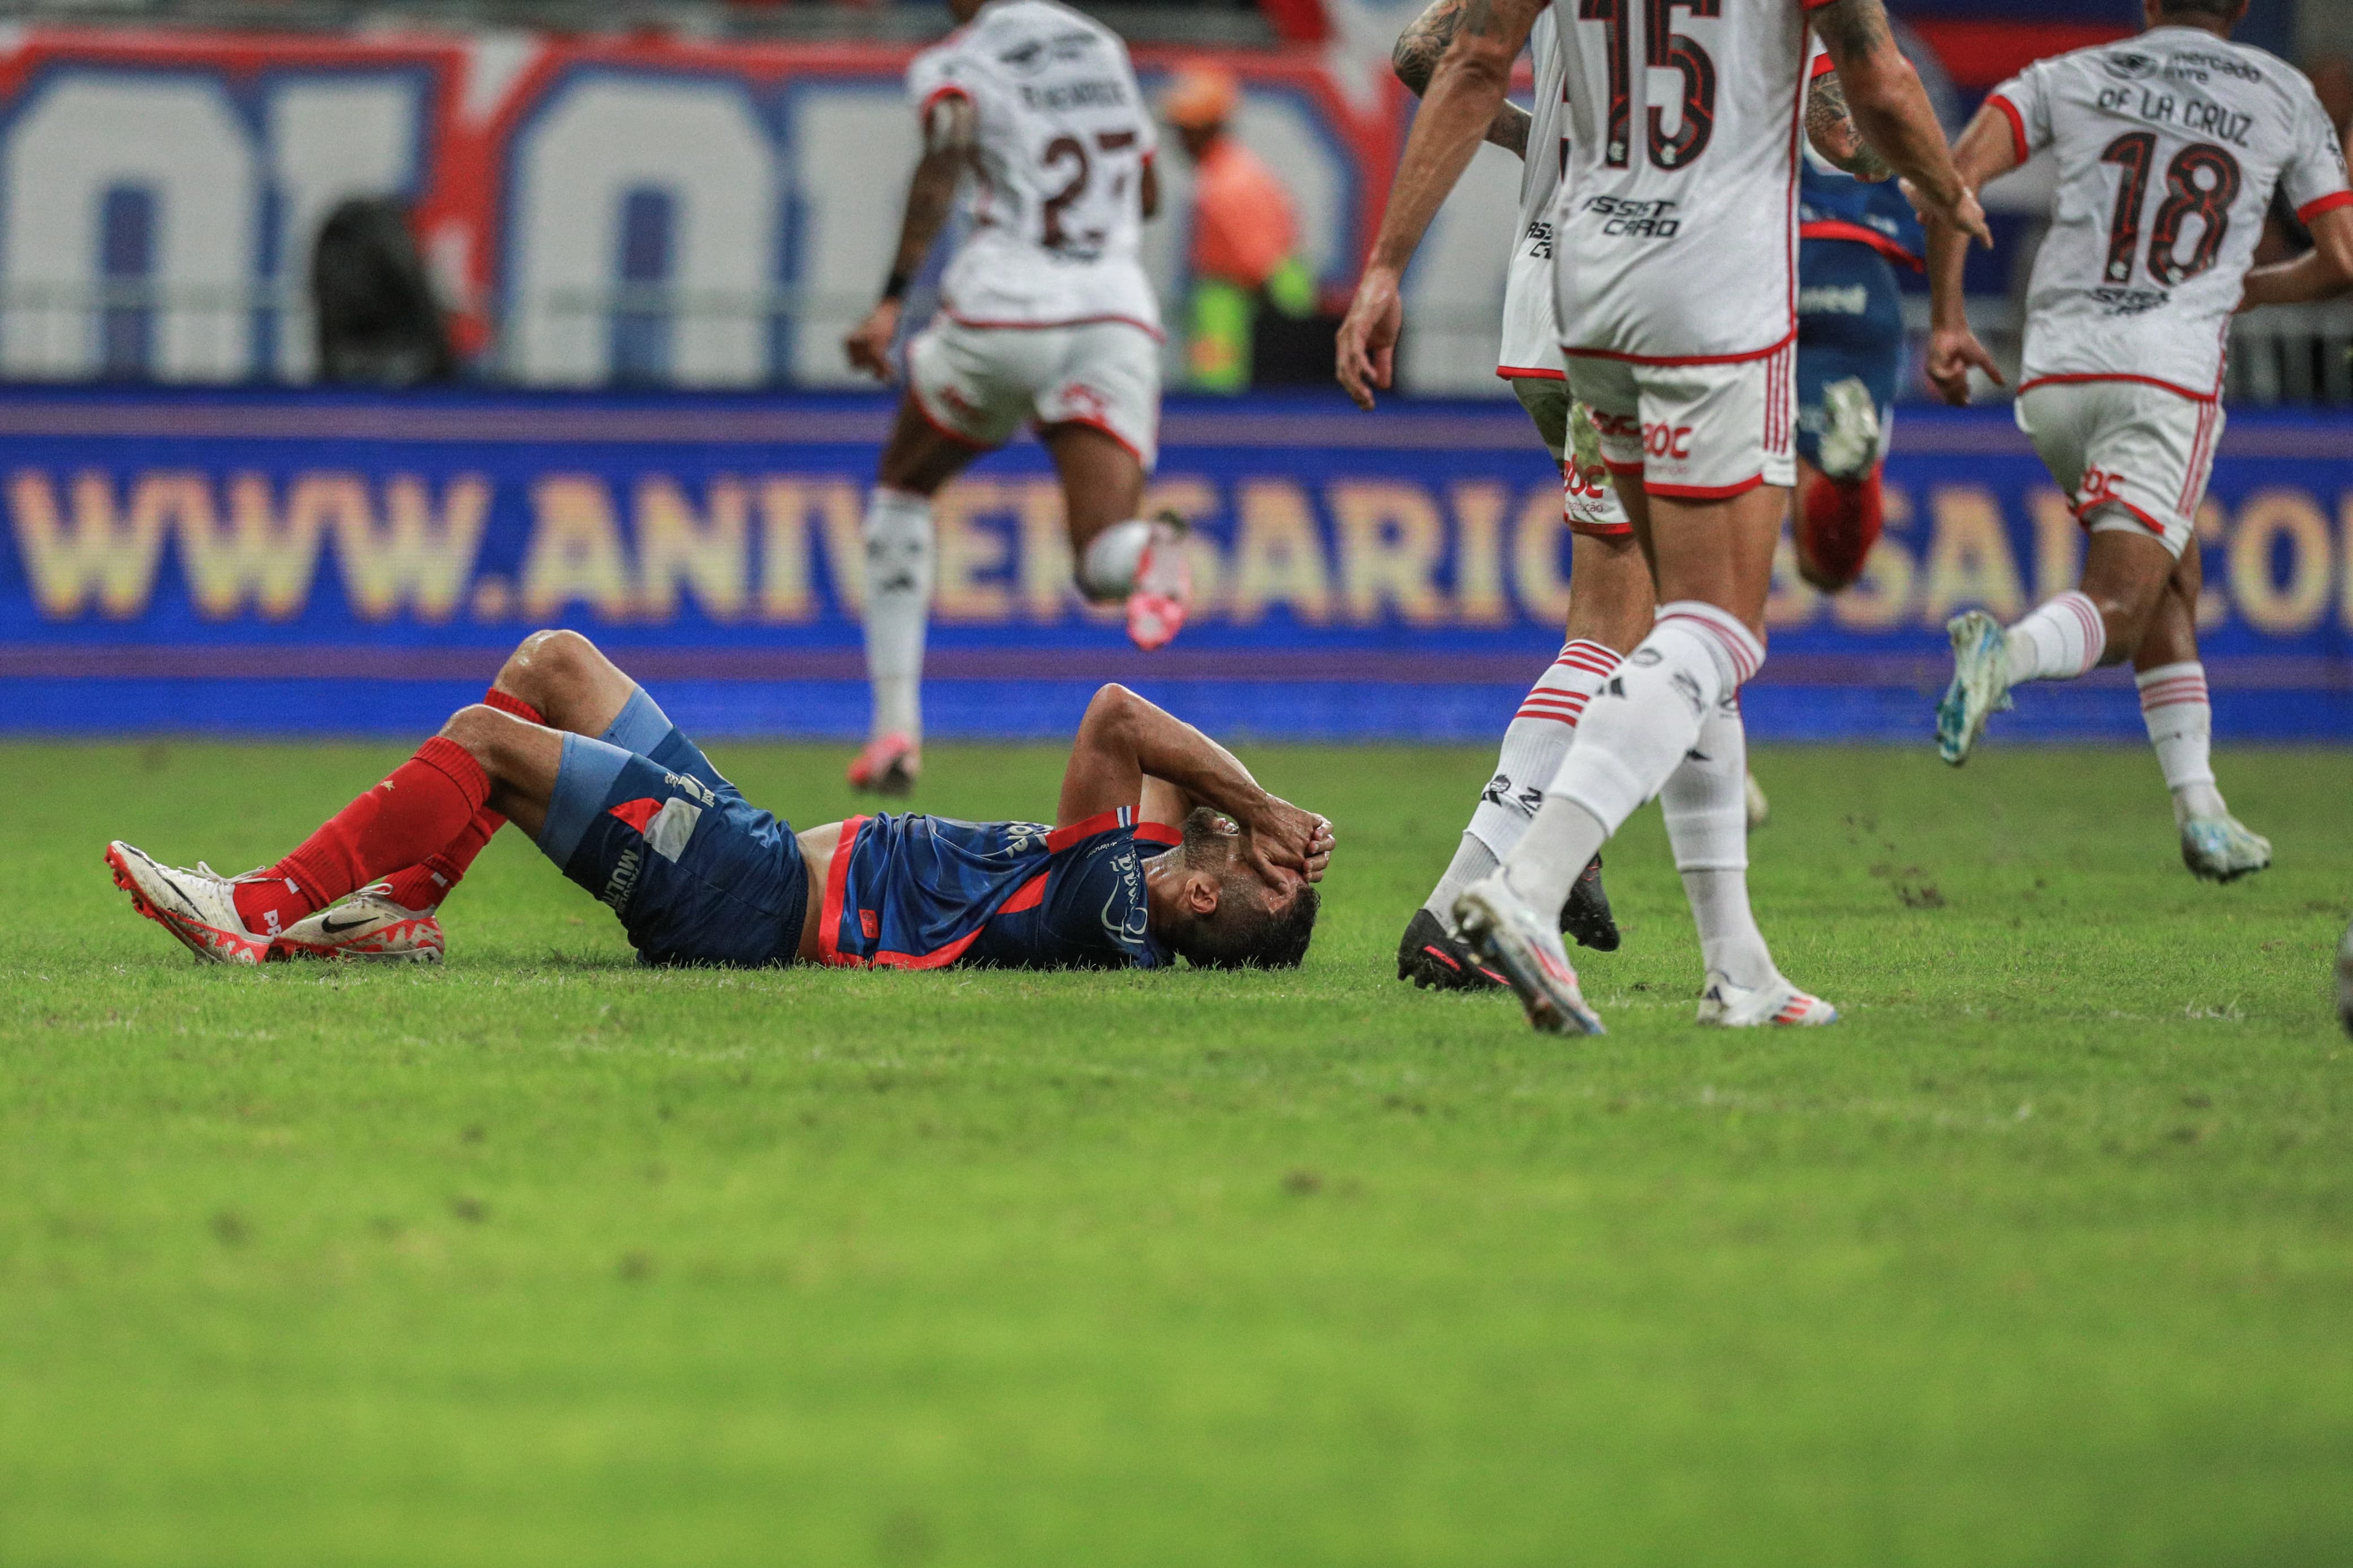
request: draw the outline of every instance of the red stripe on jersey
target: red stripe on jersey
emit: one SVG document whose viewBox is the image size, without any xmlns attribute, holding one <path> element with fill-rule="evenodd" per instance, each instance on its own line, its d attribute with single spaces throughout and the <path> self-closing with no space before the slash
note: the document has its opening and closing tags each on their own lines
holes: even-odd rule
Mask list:
<svg viewBox="0 0 2353 1568">
<path fill-rule="evenodd" d="M 2032 153 L 2021 112 L 2009 100 L 1999 94 L 1992 94 L 1986 100 L 1987 105 L 2003 114 L 2009 121 L 2016 163 L 2022 164 L 2031 159 Z"/>
<path fill-rule="evenodd" d="M 963 87 L 954 84 L 944 84 L 928 94 L 918 108 L 917 114 L 919 121 L 926 117 L 934 106 L 946 98 L 957 98 L 971 101 L 970 95 Z"/>
<path fill-rule="evenodd" d="M 654 798 L 642 798 L 623 803 L 610 809 L 608 815 L 625 823 L 642 836 L 651 819 L 661 808 L 663 802 Z"/>
<path fill-rule="evenodd" d="M 1925 271 L 1925 261 L 1893 239 L 1866 226 L 1836 220 L 1819 220 L 1801 224 L 1800 238 L 1846 241 L 1864 245 L 1891 259 L 1905 265 L 1916 271 Z"/>
<path fill-rule="evenodd" d="M 1101 813 L 1070 825 L 1052 829 L 1047 836 L 1046 846 L 1049 853 L 1057 853 L 1089 837 L 1133 824 L 1133 807 L 1123 806 L 1111 811 Z"/>
<path fill-rule="evenodd" d="M 2343 190 L 2317 199 L 2298 209 L 2296 215 L 2299 221 L 2307 225 L 2317 216 L 2329 211 L 2353 205 L 2353 190 Z"/>
<path fill-rule="evenodd" d="M 1796 331 L 1793 323 L 1788 333 L 1769 345 L 1757 350 L 1730 354 L 1707 356 L 1648 356 L 1599 349 L 1564 347 L 1562 351 L 1566 356 L 1602 359 L 1614 362 L 1667 368 L 1744 363 L 1764 359 L 1780 352 L 1794 342 Z"/>
<path fill-rule="evenodd" d="M 1546 368 L 1498 365 L 1495 372 L 1498 378 L 1509 380 L 1519 379 L 1536 379 L 1566 381 L 1565 372 Z"/>
<path fill-rule="evenodd" d="M 953 963 L 980 935 L 985 926 L 975 930 L 941 949 L 927 954 L 909 954 L 888 951 L 878 952 L 872 961 L 872 967 L 882 969 L 926 970 L 945 967 Z"/>
<path fill-rule="evenodd" d="M 999 910 L 998 913 L 1016 913 L 1036 909 L 1042 903 L 1048 882 L 1048 874 L 1042 873 L 1022 886 Z"/>
<path fill-rule="evenodd" d="M 860 962 L 856 957 L 841 954 L 839 945 L 839 924 L 845 900 L 847 878 L 856 841 L 870 819 L 862 815 L 843 824 L 847 831 L 839 837 L 828 868 L 818 935 L 820 963 L 854 966 Z"/>
<path fill-rule="evenodd" d="M 1145 822 L 1137 824 L 1133 837 L 1140 844 L 1152 844 L 1173 847 L 1182 843 L 1182 833 L 1179 827 L 1157 822 Z"/>
</svg>

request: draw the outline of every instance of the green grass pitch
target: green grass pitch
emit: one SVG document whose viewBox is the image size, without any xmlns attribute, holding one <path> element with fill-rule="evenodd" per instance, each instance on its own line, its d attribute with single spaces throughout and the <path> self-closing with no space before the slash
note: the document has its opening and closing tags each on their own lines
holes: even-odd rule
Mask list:
<svg viewBox="0 0 2353 1568">
<path fill-rule="evenodd" d="M 1784 968 L 1846 1011 L 1832 1030 L 1704 1034 L 1690 1023 L 1697 952 L 1652 810 L 1610 852 L 1627 947 L 1585 966 L 1606 1039 L 1536 1038 L 1508 999 L 1418 994 L 1391 978 L 1395 936 L 1447 857 L 1489 752 L 1272 748 L 1251 755 L 1270 786 L 1332 815 L 1342 836 L 1316 950 L 1299 974 L 1119 976 L 638 972 L 608 915 L 507 834 L 449 908 L 447 968 L 202 970 L 112 889 L 99 857 L 110 836 L 230 869 L 269 858 L 398 758 L 395 747 L 0 746 L 15 825 L 0 890 L 0 1564 L 2304 1564 L 2353 1561 L 2353 1050 L 2334 1028 L 2325 977 L 2353 894 L 2343 752 L 2225 752 L 2233 806 L 2277 843 L 2278 868 L 2227 889 L 2187 876 L 2147 752 L 2002 747 L 1953 774 L 1915 751 L 1766 750 L 1756 762 L 1777 814 L 1755 844 L 1757 903 Z M 922 806 L 976 817 L 1050 812 L 1059 752 L 940 747 Z M 806 824 L 846 814 L 839 749 L 720 745 L 714 753 L 755 798 Z"/>
</svg>

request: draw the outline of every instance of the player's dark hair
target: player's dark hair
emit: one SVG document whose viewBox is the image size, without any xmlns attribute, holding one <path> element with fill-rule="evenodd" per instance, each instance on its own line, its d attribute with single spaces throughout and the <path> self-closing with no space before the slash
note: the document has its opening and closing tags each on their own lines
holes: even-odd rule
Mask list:
<svg viewBox="0 0 2353 1568">
<path fill-rule="evenodd" d="M 1321 903 L 1316 888 L 1304 884 L 1280 911 L 1266 907 L 1263 885 L 1237 851 L 1237 842 L 1216 812 L 1198 806 L 1183 825 L 1183 857 L 1187 868 L 1219 872 L 1221 880 L 1219 908 L 1210 918 L 1189 922 L 1184 933 L 1171 942 L 1194 966 L 1211 968 L 1295 968 L 1304 960 Z"/>
<path fill-rule="evenodd" d="M 2247 0 L 2159 0 L 2158 12 L 2164 17 L 2198 16 L 2226 24 L 2235 24 L 2246 9 Z"/>
</svg>

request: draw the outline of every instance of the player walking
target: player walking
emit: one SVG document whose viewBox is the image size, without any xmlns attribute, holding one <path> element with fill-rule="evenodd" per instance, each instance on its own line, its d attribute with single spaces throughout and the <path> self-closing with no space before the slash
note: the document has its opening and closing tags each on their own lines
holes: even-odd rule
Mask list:
<svg viewBox="0 0 2353 1568">
<path fill-rule="evenodd" d="M 2246 0 L 2146 0 L 2148 33 L 2037 63 L 1994 92 L 1961 140 L 1956 158 L 1970 191 L 2049 146 L 2057 153 L 2060 184 L 2052 229 L 2034 267 L 2017 417 L 2089 531 L 2081 589 L 2055 595 L 2008 629 L 1977 610 L 1950 622 L 1956 674 L 1936 714 L 1938 749 L 1947 763 L 1962 763 L 1992 712 L 2011 707 L 2010 689 L 2027 680 L 2075 679 L 2104 664 L 2133 660 L 2149 734 L 2171 795 L 2185 862 L 2197 876 L 2223 882 L 2266 868 L 2271 846 L 2231 816 L 2211 773 L 2210 700 L 2195 639 L 2200 554 L 2190 543 L 2224 421 L 2220 401 L 2230 320 L 2236 309 L 2321 299 L 2353 285 L 2353 195 L 2340 142 L 2307 78 L 2264 50 L 2228 41 Z M 1931 271 L 1940 285 L 1927 372 L 1948 402 L 1967 403 L 1972 366 L 2000 379 L 1968 327 L 1957 288 L 1964 246 L 1947 228 L 1931 225 Z M 2276 189 L 2298 213 L 2317 247 L 2295 262 L 2253 268 L 2253 254 Z"/>
<path fill-rule="evenodd" d="M 751 805 L 627 674 L 577 633 L 554 630 L 525 638 L 484 697 L 272 867 L 237 879 L 166 866 L 117 840 L 105 858 L 135 905 L 205 961 L 250 964 L 307 955 L 438 961 L 445 941 L 435 914 L 393 901 L 433 861 L 451 875 L 431 880 L 443 893 L 497 828 L 512 819 L 566 876 L 614 910 L 644 962 L 754 966 L 801 962 L 870 967 L 1162 968 L 1176 954 L 1207 967 L 1297 965 L 1309 944 L 1332 841 L 1329 823 L 1265 793 L 1229 751 L 1129 691 L 1107 685 L 1089 706 L 1063 778 L 1056 823 L 969 823 L 918 815 L 860 817 L 799 831 Z"/>
<path fill-rule="evenodd" d="M 903 795 L 920 773 L 920 682 L 934 574 L 932 499 L 955 474 L 1033 422 L 1059 472 L 1080 591 L 1094 602 L 1126 601 L 1129 635 L 1144 649 L 1161 647 L 1181 628 L 1192 592 L 1180 521 L 1136 516 L 1156 449 L 1161 332 L 1155 294 L 1139 259 L 1140 221 L 1156 213 L 1155 132 L 1118 36 L 1054 0 L 948 0 L 960 28 L 910 64 L 907 84 L 922 121 L 925 150 L 911 182 L 898 249 L 880 302 L 844 342 L 851 364 L 887 381 L 904 294 L 965 185 L 972 230 L 943 279 L 939 313 L 907 346 L 908 383 L 866 512 L 865 632 L 873 704 L 870 742 L 848 770 L 854 787 Z"/>
<path fill-rule="evenodd" d="M 1460 928 L 1511 980 L 1535 1026 L 1562 1033 L 1598 1030 L 1554 926 L 1573 882 L 1618 826 L 1650 795 L 1660 793 L 1709 971 L 1700 1019 L 1726 1026 L 1830 1021 L 1835 1012 L 1781 977 L 1755 924 L 1746 892 L 1745 745 L 1736 692 L 1763 660 L 1762 617 L 1773 552 L 1792 479 L 1798 159 L 1810 15 L 1831 53 L 1859 127 L 1924 200 L 1982 237 L 1983 216 L 1957 176 L 1915 75 L 1896 49 L 1879 0 L 1581 0 L 1577 14 L 1552 7 L 1567 80 L 1570 172 L 1554 209 L 1556 299 L 1572 395 L 1592 409 L 1602 452 L 1651 563 L 1659 611 L 1650 633 L 1595 697 L 1533 823 L 1500 870 L 1466 889 L 1454 908 Z M 1402 315 L 1398 280 L 1423 231 L 1495 114 L 1517 52 L 1543 8 L 1534 0 L 1472 0 L 1416 117 L 1381 229 L 1339 342 L 1340 377 L 1362 404 L 1388 381 Z"/>
</svg>

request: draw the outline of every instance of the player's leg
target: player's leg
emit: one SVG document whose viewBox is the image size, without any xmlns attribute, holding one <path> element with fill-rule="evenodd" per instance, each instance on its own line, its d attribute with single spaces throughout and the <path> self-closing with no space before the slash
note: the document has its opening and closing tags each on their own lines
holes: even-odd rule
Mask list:
<svg viewBox="0 0 2353 1568">
<path fill-rule="evenodd" d="M 2007 628 L 1982 611 L 1967 611 L 1947 624 L 1955 656 L 1955 676 L 1936 711 L 1939 754 L 1956 766 L 1964 761 L 1991 713 L 2010 708 L 2012 689 L 2030 681 L 2078 679 L 2094 668 L 2136 658 L 2157 616 L 2194 531 L 2193 520 L 2221 422 L 2219 408 L 2128 384 L 2100 383 L 2036 387 L 2020 398 L 2019 417 L 2090 533 L 2080 588 L 2055 595 Z"/>
<path fill-rule="evenodd" d="M 2269 841 L 2241 824 L 2231 813 L 2216 782 L 2211 763 L 2211 707 L 2196 639 L 2197 604 L 2202 588 L 2202 562 L 2194 542 L 2185 550 L 2133 659 L 2145 723 L 2169 792 L 2185 866 L 2201 879 L 2227 882 L 2268 868 L 2273 852 Z"/>
<path fill-rule="evenodd" d="M 1108 322 L 1039 334 L 1039 352 L 1055 356 L 1043 372 L 1035 400 L 1035 419 L 1060 476 L 1077 584 L 1083 596 L 1095 603 L 1126 602 L 1129 636 L 1148 652 L 1164 646 L 1180 631 L 1190 604 L 1192 587 L 1183 520 L 1170 513 L 1148 520 L 1139 516 L 1146 479 L 1156 460 L 1159 345 L 1148 333 L 1124 323 Z"/>
<path fill-rule="evenodd" d="M 920 773 L 922 671 L 934 575 L 933 504 L 939 489 L 1018 427 L 1018 406 L 1008 416 L 1005 391 L 988 363 L 988 336 L 941 320 L 916 335 L 907 346 L 908 384 L 881 458 L 862 522 L 864 550 L 862 619 L 871 695 L 870 741 L 847 771 L 852 787 L 891 795 L 905 795 Z"/>
<path fill-rule="evenodd" d="M 1502 984 L 1454 934 L 1451 910 L 1463 889 L 1492 873 L 1517 843 L 1573 739 L 1585 705 L 1649 627 L 1652 605 L 1649 568 L 1597 453 L 1580 464 L 1570 436 L 1571 405 L 1565 383 L 1523 376 L 1512 384 L 1548 448 L 1564 465 L 1565 510 L 1572 533 L 1569 612 L 1561 653 L 1531 689 L 1504 732 L 1495 766 L 1447 868 L 1400 938 L 1398 975 L 1427 988 L 1474 988 Z M 1580 879 L 1563 911 L 1564 928 L 1582 944 L 1608 952 L 1619 944 L 1596 860 Z"/>
<path fill-rule="evenodd" d="M 1684 829 L 1699 821 L 1745 837 L 1745 809 L 1736 772 L 1724 790 L 1714 778 L 1676 780 L 1697 749 L 1709 769 L 1739 753 L 1736 690 L 1763 662 L 1763 611 L 1791 471 L 1788 438 L 1794 384 L 1787 356 L 1738 371 L 1641 372 L 1640 410 L 1630 425 L 1606 395 L 1595 399 L 1606 452 L 1622 484 L 1643 449 L 1645 493 L 1626 507 L 1653 562 L 1660 608 L 1651 630 L 1586 710 L 1578 735 L 1521 844 L 1499 875 L 1467 890 L 1458 910 L 1466 932 L 1508 973 L 1537 1026 L 1564 1032 L 1598 1027 L 1556 941 L 1546 943 L 1539 912 L 1557 909 L 1584 866 L 1637 806 L 1673 783 L 1691 785 Z M 1719 984 L 1724 955 L 1711 952 L 1711 1000 L 1701 1017 L 1716 1023 L 1828 1022 L 1835 1013 L 1773 976 L 1773 989 Z M 1725 855 L 1694 850 L 1694 868 L 1708 873 L 1692 891 L 1704 935 L 1742 936 L 1702 900 L 1746 903 L 1745 879 L 1723 879 Z M 1603 386 L 1621 372 L 1588 373 L 1577 366 L 1576 390 Z"/>
<path fill-rule="evenodd" d="M 1810 239 L 1801 247 L 1798 363 L 1799 396 L 1798 481 L 1793 497 L 1793 535 L 1801 577 L 1821 592 L 1841 592 L 1857 579 L 1883 527 L 1882 466 L 1892 427 L 1894 397 L 1906 352 L 1898 285 L 1887 259 L 1866 246 L 1846 241 Z"/>
</svg>

